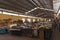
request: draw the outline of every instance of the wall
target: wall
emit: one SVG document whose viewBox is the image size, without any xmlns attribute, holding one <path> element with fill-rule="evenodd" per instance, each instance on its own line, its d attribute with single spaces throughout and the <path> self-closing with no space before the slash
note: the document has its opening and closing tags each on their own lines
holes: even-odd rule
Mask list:
<svg viewBox="0 0 60 40">
<path fill-rule="evenodd" d="M 18 20 L 22 20 L 22 18 L 25 18 L 26 21 L 28 18 L 29 17 L 18 16 L 20 17 L 17 16 L 9 15 L 4 14 L 0 14 L 0 18 L 1 20 L 6 19 L 7 19 L 11 18 L 12 20 L 12 21 L 20 19 Z M 31 22 L 33 22 L 33 19 L 35 19 L 35 21 L 39 21 L 37 20 L 42 21 L 43 21 L 47 18 L 30 18 L 28 19 L 31 19 Z"/>
</svg>

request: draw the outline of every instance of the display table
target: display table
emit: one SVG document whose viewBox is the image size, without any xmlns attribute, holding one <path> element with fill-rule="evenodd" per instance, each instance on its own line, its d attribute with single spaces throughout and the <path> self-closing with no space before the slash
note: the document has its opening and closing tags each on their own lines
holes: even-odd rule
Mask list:
<svg viewBox="0 0 60 40">
<path fill-rule="evenodd" d="M 9 29 L 9 34 L 12 35 L 18 35 L 16 34 L 21 35 L 20 31 L 22 30 L 20 29 Z"/>
<path fill-rule="evenodd" d="M 38 34 L 37 30 L 28 28 L 24 28 L 26 29 L 9 29 L 9 34 L 17 34 L 15 33 L 20 34 L 26 36 L 32 37 L 33 36 L 38 36 Z"/>
<path fill-rule="evenodd" d="M 9 31 L 17 31 L 15 30 L 19 31 L 22 29 L 9 29 Z"/>
</svg>

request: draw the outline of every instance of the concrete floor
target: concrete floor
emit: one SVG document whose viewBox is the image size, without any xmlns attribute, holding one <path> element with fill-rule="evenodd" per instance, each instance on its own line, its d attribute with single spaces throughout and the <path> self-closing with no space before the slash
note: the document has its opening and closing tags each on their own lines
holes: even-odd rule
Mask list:
<svg viewBox="0 0 60 40">
<path fill-rule="evenodd" d="M 4 35 L 0 35 L 0 40 L 41 40 L 38 38 L 34 38 L 28 37 L 18 36 L 6 35 L 8 34 Z"/>
<path fill-rule="evenodd" d="M 7 34 L 3 35 L 5 34 L 1 35 L 0 33 L 0 40 L 41 40 L 38 38 L 27 37 L 25 36 L 26 37 L 22 36 L 14 36 Z M 56 28 L 54 32 L 53 32 L 51 40 L 60 40 L 60 31 L 57 29 Z"/>
<path fill-rule="evenodd" d="M 60 31 L 57 29 L 56 28 L 52 35 L 52 40 L 60 40 Z"/>
</svg>

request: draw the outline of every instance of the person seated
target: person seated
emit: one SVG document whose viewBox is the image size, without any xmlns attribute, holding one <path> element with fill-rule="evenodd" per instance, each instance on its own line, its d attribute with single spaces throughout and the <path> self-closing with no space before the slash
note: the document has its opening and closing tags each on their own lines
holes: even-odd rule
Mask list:
<svg viewBox="0 0 60 40">
<path fill-rule="evenodd" d="M 2 32 L 0 32 L 1 33 L 3 34 L 4 32 L 4 34 L 7 33 L 6 29 L 7 28 L 3 27 L 1 28 Z"/>
<path fill-rule="evenodd" d="M 1 31 L 0 34 L 6 34 L 7 32 L 7 30 L 4 24 L 5 23 L 1 23 L 1 29 L 0 27 Z"/>
</svg>

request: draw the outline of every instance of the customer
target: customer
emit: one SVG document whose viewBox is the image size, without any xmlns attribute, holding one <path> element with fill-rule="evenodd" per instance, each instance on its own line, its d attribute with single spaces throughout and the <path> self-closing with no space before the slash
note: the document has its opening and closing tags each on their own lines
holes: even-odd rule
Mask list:
<svg viewBox="0 0 60 40">
<path fill-rule="evenodd" d="M 48 27 L 46 27 L 44 31 L 45 38 L 44 36 L 45 39 L 43 40 L 50 40 L 52 36 L 52 28 Z"/>
<path fill-rule="evenodd" d="M 2 27 L 1 25 L 1 30 L 0 34 L 6 34 L 7 32 L 7 30 L 3 22 L 1 23 Z"/>
<path fill-rule="evenodd" d="M 10 25 L 8 26 L 11 28 L 17 27 L 17 21 L 15 21 Z"/>
</svg>

